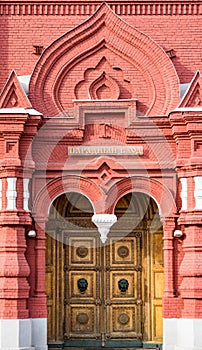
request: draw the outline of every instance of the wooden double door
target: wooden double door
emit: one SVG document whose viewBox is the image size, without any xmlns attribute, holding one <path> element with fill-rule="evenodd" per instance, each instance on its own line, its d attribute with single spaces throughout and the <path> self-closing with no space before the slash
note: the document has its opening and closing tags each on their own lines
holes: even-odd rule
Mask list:
<svg viewBox="0 0 202 350">
<path fill-rule="evenodd" d="M 48 302 L 48 344 L 61 344 L 65 347 L 84 347 L 88 348 L 111 347 L 119 348 L 141 347 L 143 342 L 148 341 L 160 342 L 162 335 L 162 296 L 163 290 L 162 231 L 151 234 L 138 230 L 125 236 L 115 232 L 111 233 L 106 245 L 102 245 L 99 234 L 93 230 L 71 233 L 62 229 L 59 240 L 57 231 L 48 232 L 47 237 L 46 275 Z"/>
<path fill-rule="evenodd" d="M 65 236 L 65 316 L 64 335 L 66 339 L 66 343 L 72 344 L 72 339 L 76 344 L 76 340 L 82 339 L 82 346 L 92 343 L 98 346 L 114 346 L 122 341 L 126 347 L 131 343 L 134 345 L 140 344 L 142 337 L 142 286 L 141 245 L 141 232 L 137 232 L 125 238 L 120 239 L 120 237 L 114 235 L 110 237 L 107 245 L 101 246 L 100 239 L 96 233 L 86 237 L 78 235 L 71 237 Z"/>
</svg>

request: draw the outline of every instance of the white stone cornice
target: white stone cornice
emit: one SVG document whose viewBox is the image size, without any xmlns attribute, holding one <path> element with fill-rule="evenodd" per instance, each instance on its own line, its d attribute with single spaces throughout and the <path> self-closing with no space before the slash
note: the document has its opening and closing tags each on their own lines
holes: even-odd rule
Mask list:
<svg viewBox="0 0 202 350">
<path fill-rule="evenodd" d="M 0 114 L 26 114 L 34 116 L 37 116 L 42 115 L 42 114 L 34 109 L 28 108 L 0 108 Z"/>
</svg>

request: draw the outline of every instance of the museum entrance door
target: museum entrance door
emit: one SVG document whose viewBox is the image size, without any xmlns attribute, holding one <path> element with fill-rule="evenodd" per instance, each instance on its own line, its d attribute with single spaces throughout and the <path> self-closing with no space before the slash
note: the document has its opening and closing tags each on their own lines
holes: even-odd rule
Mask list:
<svg viewBox="0 0 202 350">
<path fill-rule="evenodd" d="M 106 246 L 101 246 L 100 239 L 97 233 L 91 233 L 90 238 L 86 231 L 86 236 L 82 234 L 69 235 L 64 232 L 65 254 L 65 333 L 66 345 L 78 344 L 77 340 L 82 340 L 82 346 L 88 346 L 92 345 L 100 347 L 108 346 L 120 346 L 120 341 L 124 347 L 130 346 L 141 345 L 142 335 L 142 306 L 141 273 L 142 268 L 141 263 L 141 232 L 135 232 L 124 238 L 120 239 L 119 235 L 111 235 Z"/>
<path fill-rule="evenodd" d="M 112 228 L 107 241 L 103 246 L 99 234 L 91 221 L 93 212 L 90 204 L 85 197 L 75 193 L 70 195 L 64 194 L 55 200 L 52 206 L 47 227 L 46 279 L 48 302 L 48 342 L 52 347 L 60 345 L 66 348 L 70 347 L 85 348 L 98 347 L 115 348 L 127 348 L 142 347 L 143 343 L 148 341 L 161 342 L 162 332 L 162 294 L 163 290 L 162 229 L 158 227 L 156 231 L 151 234 L 149 228 L 151 221 L 149 217 L 156 210 L 155 203 L 143 194 L 136 194 L 133 199 L 131 194 L 123 197 L 117 204 L 115 212 L 119 220 Z M 146 202 L 150 207 L 146 209 Z M 144 210 L 140 209 L 145 206 Z"/>
</svg>

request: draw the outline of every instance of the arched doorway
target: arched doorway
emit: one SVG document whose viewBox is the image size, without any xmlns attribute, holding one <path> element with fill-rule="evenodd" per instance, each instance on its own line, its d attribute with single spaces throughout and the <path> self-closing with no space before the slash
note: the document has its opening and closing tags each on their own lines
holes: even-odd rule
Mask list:
<svg viewBox="0 0 202 350">
<path fill-rule="evenodd" d="M 46 226 L 47 238 L 46 279 L 48 302 L 48 344 L 59 344 L 65 347 L 87 347 L 128 348 L 141 347 L 162 341 L 162 305 L 163 283 L 163 252 L 162 229 L 155 200 L 142 193 L 130 193 L 122 197 L 116 205 L 115 210 L 118 220 L 116 224 L 112 227 L 106 244 L 102 245 L 98 232 L 91 219 L 94 212 L 90 201 L 80 193 L 72 192 L 63 194 L 55 199 L 50 209 L 49 218 Z"/>
</svg>

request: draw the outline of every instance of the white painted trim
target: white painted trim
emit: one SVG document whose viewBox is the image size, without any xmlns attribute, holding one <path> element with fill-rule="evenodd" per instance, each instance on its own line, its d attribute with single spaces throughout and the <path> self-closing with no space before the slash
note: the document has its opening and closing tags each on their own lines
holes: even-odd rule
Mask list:
<svg viewBox="0 0 202 350">
<path fill-rule="evenodd" d="M 26 178 L 24 178 L 23 181 L 23 209 L 25 210 L 29 210 L 28 204 L 30 195 L 29 192 L 29 183 L 30 179 Z"/>
<path fill-rule="evenodd" d="M 195 185 L 194 195 L 195 199 L 195 209 L 200 209 L 198 210 L 202 209 L 202 176 L 196 176 L 194 177 Z"/>
<path fill-rule="evenodd" d="M 171 111 L 170 114 L 174 112 L 202 112 L 202 107 L 179 107 L 181 108 L 177 108 Z"/>
<path fill-rule="evenodd" d="M 15 177 L 8 177 L 7 179 L 7 183 L 8 185 L 6 194 L 7 200 L 7 210 L 16 210 L 16 200 L 17 196 L 16 185 L 17 178 Z"/>
<path fill-rule="evenodd" d="M 187 210 L 187 204 L 188 206 L 187 200 L 188 196 L 187 191 L 187 178 L 181 178 L 180 180 L 182 188 L 181 190 L 180 197 L 181 195 L 182 205 L 181 210 Z"/>
</svg>

